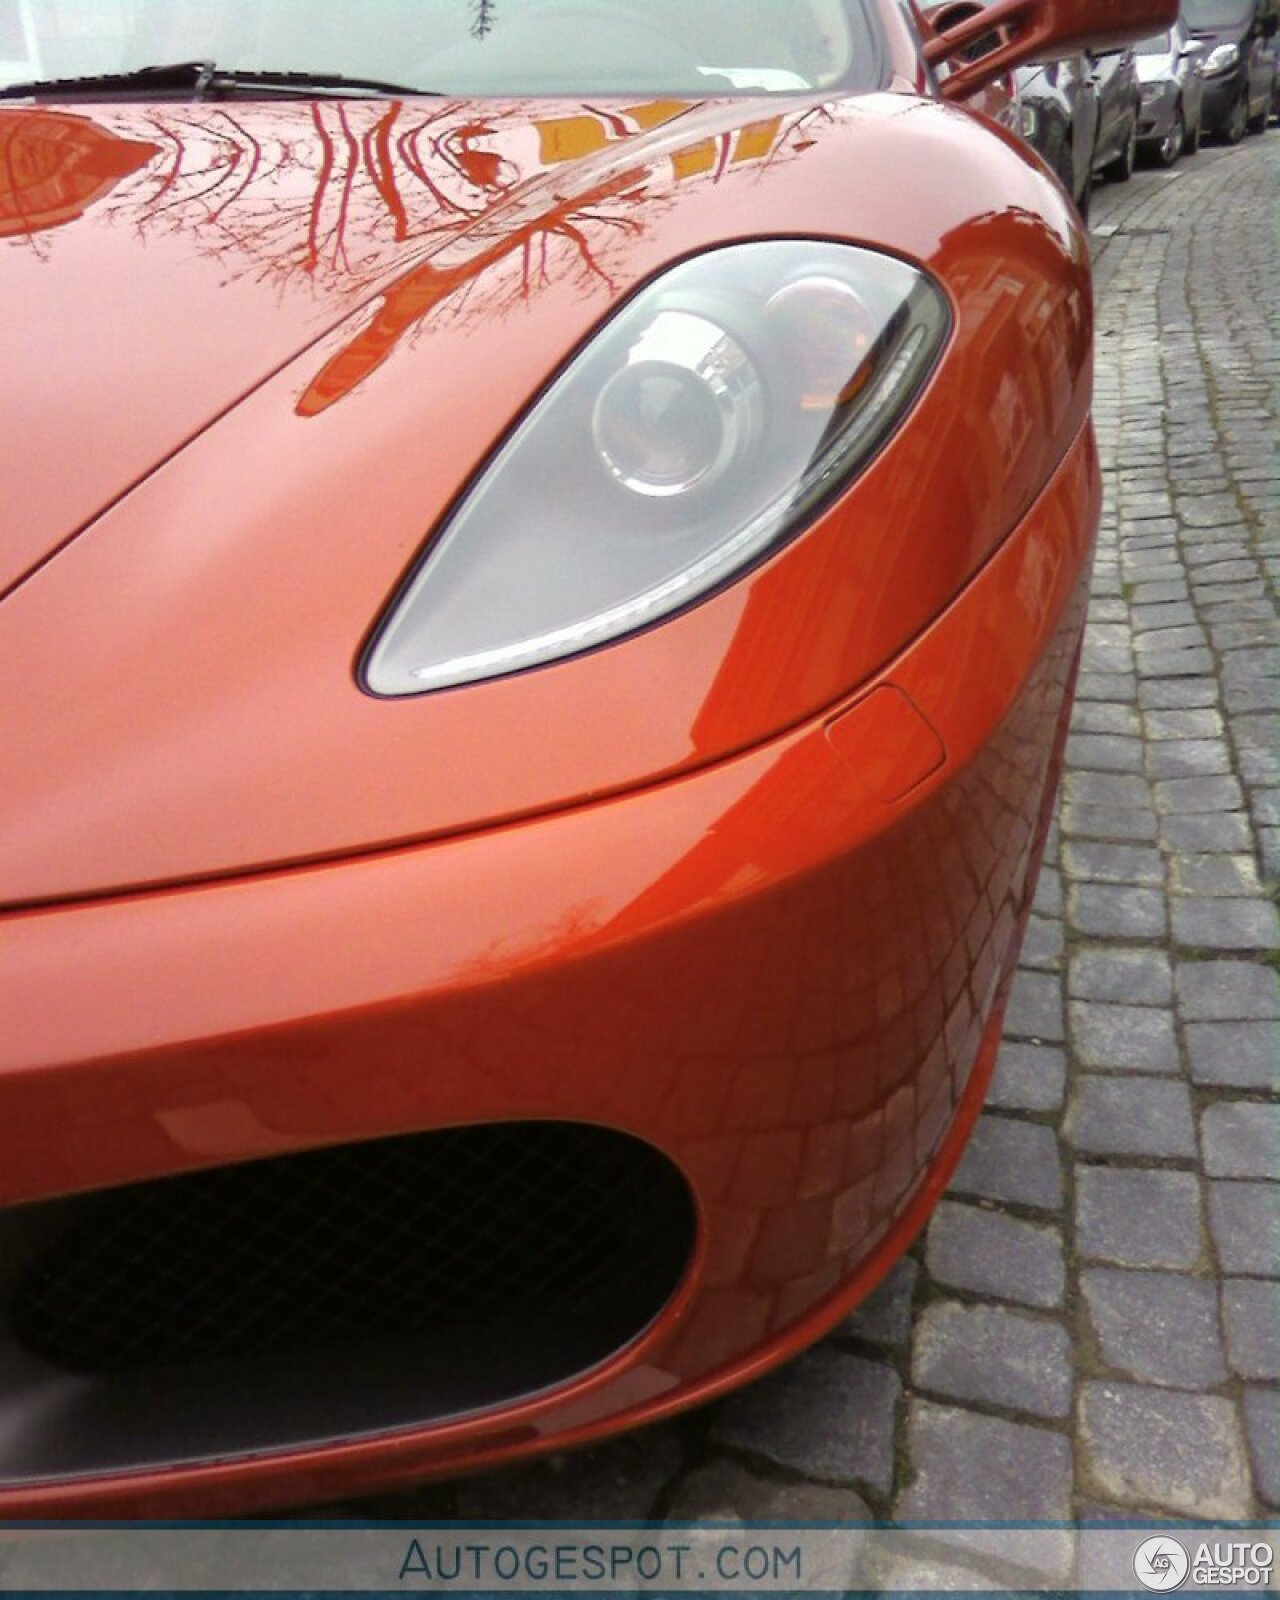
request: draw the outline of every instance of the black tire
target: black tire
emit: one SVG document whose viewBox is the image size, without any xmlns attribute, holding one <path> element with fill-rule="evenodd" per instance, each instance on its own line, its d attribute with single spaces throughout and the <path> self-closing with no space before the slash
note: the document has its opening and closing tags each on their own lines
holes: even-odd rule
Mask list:
<svg viewBox="0 0 1280 1600">
<path fill-rule="evenodd" d="M 1195 126 L 1188 136 L 1185 146 L 1185 153 L 1192 156 L 1196 155 L 1200 149 L 1203 131 L 1202 115 L 1197 117 Z"/>
<path fill-rule="evenodd" d="M 1137 117 L 1135 112 L 1126 142 L 1120 154 L 1103 169 L 1103 175 L 1111 181 L 1126 183 L 1131 177 L 1136 163 L 1137 151 Z"/>
<path fill-rule="evenodd" d="M 1166 168 L 1173 166 L 1181 155 L 1186 144 L 1186 127 L 1181 103 L 1175 109 L 1175 114 L 1169 132 L 1157 147 L 1156 154 L 1159 165 Z"/>
<path fill-rule="evenodd" d="M 1247 88 L 1246 86 L 1233 106 L 1227 122 L 1222 131 L 1222 136 L 1227 145 L 1237 145 L 1245 138 L 1248 125 L 1248 109 Z"/>
<path fill-rule="evenodd" d="M 1082 192 L 1075 202 L 1076 209 L 1081 222 L 1087 230 L 1089 221 L 1092 186 L 1092 176 L 1090 172 L 1086 177 Z"/>
</svg>

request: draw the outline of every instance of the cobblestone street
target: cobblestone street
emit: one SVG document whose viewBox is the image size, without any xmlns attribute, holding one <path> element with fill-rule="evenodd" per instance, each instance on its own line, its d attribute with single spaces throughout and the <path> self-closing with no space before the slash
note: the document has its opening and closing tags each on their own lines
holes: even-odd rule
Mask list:
<svg viewBox="0 0 1280 1600">
<path fill-rule="evenodd" d="M 1280 538 L 1276 389 L 1280 371 L 1280 275 L 1276 267 L 1280 131 L 1231 149 L 1214 145 L 1168 172 L 1145 171 L 1094 192 L 1097 274 L 1097 418 L 1107 501 L 1066 772 L 989 1104 L 950 1191 L 925 1234 L 875 1297 L 819 1347 L 754 1388 L 671 1424 L 580 1454 L 349 1510 L 387 1516 L 609 1518 L 730 1516 L 783 1519 L 1049 1519 L 1129 1513 L 1245 1518 L 1280 1507 L 1280 929 L 1273 892 L 1280 865 L 1280 668 L 1274 594 Z M 931 1530 L 918 1559 L 933 1581 L 982 1586 L 981 1534 Z M 1027 1554 L 1062 1580 L 1071 1578 L 1066 1541 Z"/>
</svg>

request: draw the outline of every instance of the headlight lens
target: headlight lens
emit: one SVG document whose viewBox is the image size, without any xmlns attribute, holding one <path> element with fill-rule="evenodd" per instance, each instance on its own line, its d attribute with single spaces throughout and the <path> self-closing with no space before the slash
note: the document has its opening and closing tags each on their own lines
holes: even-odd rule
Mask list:
<svg viewBox="0 0 1280 1600">
<path fill-rule="evenodd" d="M 366 658 L 362 679 L 375 695 L 404 696 L 494 677 L 572 655 L 632 633 L 704 597 L 779 546 L 868 460 L 910 405 L 946 337 L 950 317 L 942 293 L 921 272 L 895 259 L 845 244 L 769 241 L 727 247 L 684 262 L 633 298 L 563 371 L 489 464 L 434 540 L 380 627 Z"/>
<path fill-rule="evenodd" d="M 1239 48 L 1233 43 L 1223 43 L 1218 45 L 1211 51 L 1204 64 L 1205 75 L 1218 75 L 1229 71 L 1236 66 L 1239 59 Z"/>
</svg>

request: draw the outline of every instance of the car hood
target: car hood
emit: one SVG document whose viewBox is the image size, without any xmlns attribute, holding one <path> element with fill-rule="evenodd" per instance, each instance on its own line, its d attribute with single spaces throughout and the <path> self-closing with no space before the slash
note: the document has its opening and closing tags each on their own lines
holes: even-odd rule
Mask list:
<svg viewBox="0 0 1280 1600">
<path fill-rule="evenodd" d="M 738 751 L 838 700 L 937 615 L 1031 503 L 1085 418 L 1088 372 L 1088 286 L 1083 246 L 1059 192 L 1032 154 L 964 113 L 898 92 L 847 99 L 579 105 L 419 102 L 237 103 L 3 111 L 9 189 L 0 189 L 0 301 L 6 308 L 0 419 L 5 596 L 0 620 L 0 904 L 27 905 L 281 867 L 437 837 L 615 793 Z M 965 315 L 916 415 L 841 504 L 757 572 L 667 623 L 610 648 L 529 673 L 404 701 L 376 701 L 356 681 L 362 646 L 434 527 L 558 367 L 633 289 L 681 257 L 758 234 L 830 237 L 833 231 L 927 264 L 951 294 L 1000 308 L 993 322 Z M 1034 369 L 1056 375 L 1020 389 L 1010 375 Z"/>
<path fill-rule="evenodd" d="M 1252 23 L 1251 18 L 1246 18 L 1237 23 L 1225 23 L 1214 26 L 1189 26 L 1190 36 L 1205 46 L 1205 56 L 1216 45 L 1230 43 L 1241 45 L 1249 33 Z"/>
<path fill-rule="evenodd" d="M 643 139 L 692 108 L 672 100 L 631 107 L 605 131 L 551 110 L 536 128 L 518 111 L 451 118 L 427 156 L 428 130 L 438 115 L 397 104 L 369 107 L 337 101 L 308 104 L 230 103 L 82 114 L 62 108 L 0 107 L 0 301 L 6 308 L 4 450 L 0 452 L 0 504 L 6 508 L 0 552 L 0 595 L 144 475 L 276 370 L 352 313 L 404 268 L 459 240 L 481 218 L 491 227 L 493 201 L 521 199 L 597 145 Z M 430 183 L 403 181 L 415 153 L 430 160 Z"/>
<path fill-rule="evenodd" d="M 1141 55 L 1136 58 L 1136 68 L 1139 81 L 1144 83 L 1160 81 L 1176 77 L 1177 69 L 1177 57 L 1171 53 L 1167 55 Z"/>
</svg>

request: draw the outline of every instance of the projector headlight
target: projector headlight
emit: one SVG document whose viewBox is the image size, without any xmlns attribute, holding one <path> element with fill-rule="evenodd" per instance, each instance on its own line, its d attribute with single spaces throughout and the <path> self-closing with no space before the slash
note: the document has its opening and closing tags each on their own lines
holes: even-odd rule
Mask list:
<svg viewBox="0 0 1280 1600">
<path fill-rule="evenodd" d="M 844 244 L 770 241 L 725 247 L 681 264 L 635 296 L 568 365 L 496 454 L 436 536 L 379 628 L 364 663 L 363 681 L 378 696 L 404 696 L 493 677 L 568 657 L 646 627 L 714 591 L 779 547 L 865 464 L 909 408 L 946 337 L 950 315 L 940 290 L 919 271 L 893 258 Z"/>
</svg>

